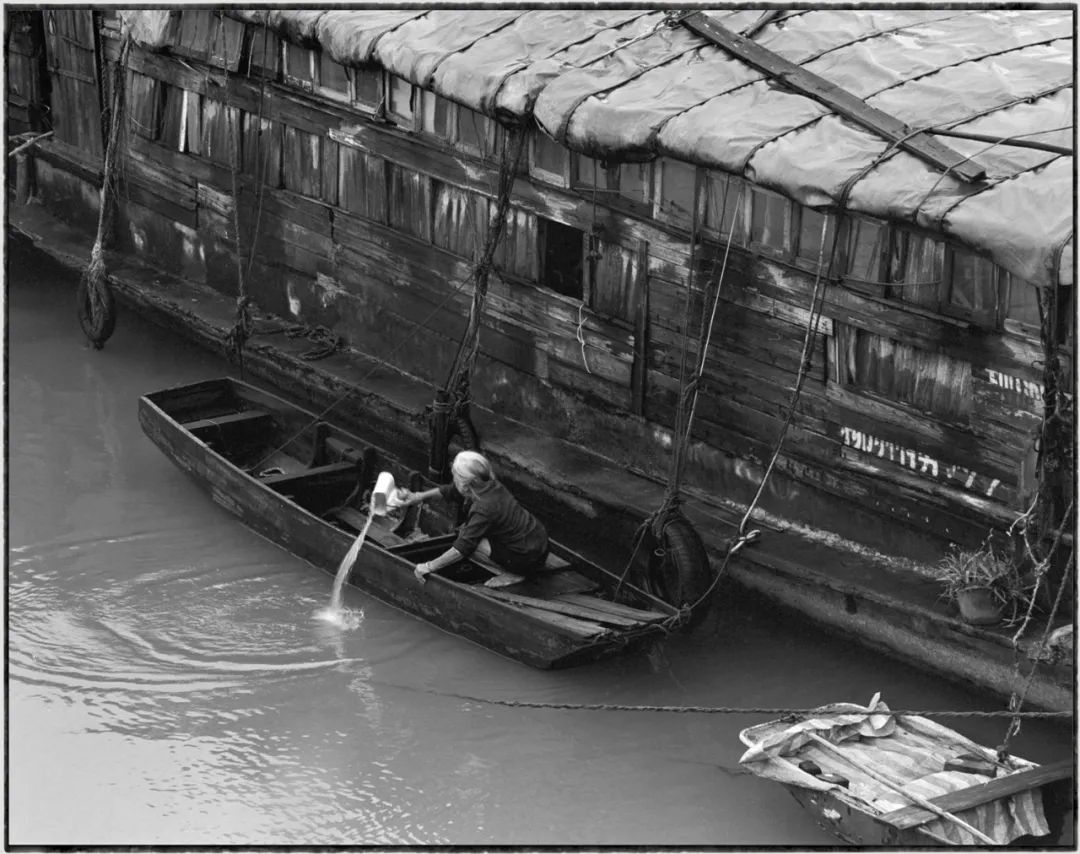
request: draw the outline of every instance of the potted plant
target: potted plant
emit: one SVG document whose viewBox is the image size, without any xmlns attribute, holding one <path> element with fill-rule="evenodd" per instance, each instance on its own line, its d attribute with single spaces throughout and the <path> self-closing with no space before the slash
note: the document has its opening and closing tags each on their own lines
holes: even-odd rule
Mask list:
<svg viewBox="0 0 1080 854">
<path fill-rule="evenodd" d="M 1023 591 L 1018 571 L 1008 556 L 994 548 L 989 539 L 975 550 L 961 549 L 954 544 L 937 565 L 936 575 L 944 588 L 942 595 L 947 600 L 956 602 L 962 619 L 973 625 L 991 625 L 1000 622 L 1005 607 L 1023 602 Z"/>
</svg>

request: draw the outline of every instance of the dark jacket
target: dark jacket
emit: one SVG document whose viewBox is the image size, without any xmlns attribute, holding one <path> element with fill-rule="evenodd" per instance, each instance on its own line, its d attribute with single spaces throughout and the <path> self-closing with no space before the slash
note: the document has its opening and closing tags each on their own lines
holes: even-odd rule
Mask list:
<svg viewBox="0 0 1080 854">
<path fill-rule="evenodd" d="M 459 530 L 454 546 L 464 557 L 471 556 L 481 539 L 487 538 L 491 546 L 493 559 L 508 570 L 526 571 L 542 563 L 546 557 L 548 548 L 548 535 L 542 523 L 516 501 L 511 493 L 498 481 L 477 482 L 472 486 L 476 497 L 466 502 L 467 518 Z M 452 483 L 439 487 L 441 496 L 449 500 L 464 500 Z"/>
</svg>

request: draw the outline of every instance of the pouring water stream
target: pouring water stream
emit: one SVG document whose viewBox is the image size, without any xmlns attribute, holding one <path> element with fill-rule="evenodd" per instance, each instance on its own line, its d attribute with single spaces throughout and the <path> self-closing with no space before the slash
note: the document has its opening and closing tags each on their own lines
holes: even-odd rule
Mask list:
<svg viewBox="0 0 1080 854">
<path fill-rule="evenodd" d="M 372 494 L 368 517 L 363 528 L 342 559 L 336 573 L 329 606 L 315 614 L 316 618 L 347 629 L 357 628 L 363 615 L 362 611 L 356 612 L 342 606 L 342 590 L 348 574 L 359 555 L 369 529 L 376 515 L 385 515 L 389 507 L 399 506 L 392 476 L 385 472 L 380 474 Z"/>
</svg>

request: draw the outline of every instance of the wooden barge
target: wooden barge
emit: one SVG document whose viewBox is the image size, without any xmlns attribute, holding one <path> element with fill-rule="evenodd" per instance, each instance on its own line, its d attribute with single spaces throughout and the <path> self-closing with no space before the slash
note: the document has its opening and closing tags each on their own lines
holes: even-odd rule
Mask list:
<svg viewBox="0 0 1080 854">
<path fill-rule="evenodd" d="M 669 477 L 676 452 L 687 462 L 681 483 L 707 499 L 747 506 L 770 470 L 759 508 L 779 519 L 902 558 L 932 562 L 953 542 L 972 546 L 1008 526 L 1038 498 L 1049 531 L 1070 513 L 1073 361 L 1073 13 L 1065 9 L 736 9 L 694 14 L 630 9 L 206 9 L 134 11 L 45 8 L 8 11 L 8 134 L 54 131 L 23 158 L 39 200 L 73 222 L 95 220 L 108 126 L 108 69 L 123 58 L 126 70 L 114 246 L 294 323 L 330 329 L 346 343 L 438 387 L 469 329 L 478 263 L 488 260 L 479 345 L 468 376 L 473 411 L 494 410 L 658 478 Z M 681 400 L 697 391 L 690 435 L 681 433 Z"/>
</svg>

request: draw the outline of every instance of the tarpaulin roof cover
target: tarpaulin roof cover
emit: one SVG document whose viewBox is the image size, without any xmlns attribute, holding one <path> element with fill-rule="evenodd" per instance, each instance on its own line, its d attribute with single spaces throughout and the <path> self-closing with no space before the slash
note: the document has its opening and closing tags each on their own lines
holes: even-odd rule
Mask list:
<svg viewBox="0 0 1080 854">
<path fill-rule="evenodd" d="M 239 9 L 226 12 L 239 19 L 269 26 L 290 40 L 320 47 L 342 65 L 377 65 L 463 105 L 504 120 L 534 116 L 541 128 L 574 150 L 614 162 L 667 156 L 740 175 L 815 208 L 840 208 L 926 227 L 986 253 L 1012 273 L 1038 284 L 1071 283 L 1073 276 L 1073 154 L 941 136 L 931 137 L 985 169 L 986 181 L 970 185 L 757 69 L 658 10 L 594 8 L 376 9 Z M 826 80 L 916 130 L 936 129 L 1046 143 L 1072 151 L 1074 119 L 1073 9 L 1044 8 L 941 8 L 720 9 L 704 12 L 714 22 L 736 33 L 752 31 L 753 42 Z"/>
</svg>

